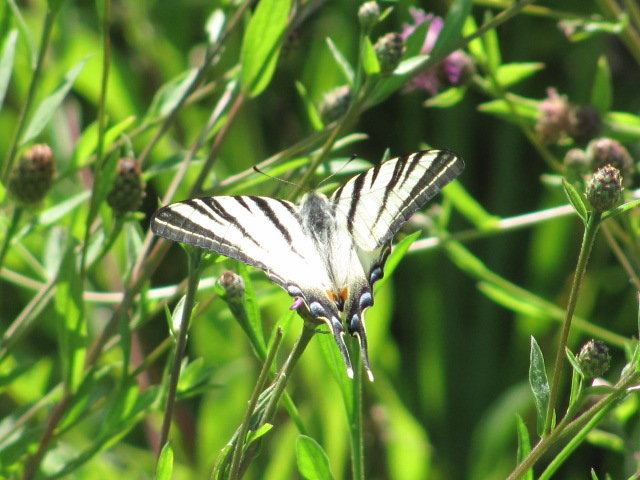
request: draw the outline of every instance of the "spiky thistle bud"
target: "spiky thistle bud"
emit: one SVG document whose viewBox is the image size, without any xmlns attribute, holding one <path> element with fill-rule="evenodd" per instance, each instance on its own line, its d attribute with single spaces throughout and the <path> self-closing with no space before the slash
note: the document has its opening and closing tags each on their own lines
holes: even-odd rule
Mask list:
<svg viewBox="0 0 640 480">
<path fill-rule="evenodd" d="M 325 94 L 319 108 L 320 117 L 325 124 L 328 124 L 342 117 L 347 111 L 351 101 L 351 91 L 350 87 L 345 85 L 333 89 Z"/>
<path fill-rule="evenodd" d="M 123 216 L 128 212 L 136 211 L 140 207 L 145 194 L 145 185 L 142 179 L 141 172 L 133 158 L 121 158 L 118 163 L 116 176 L 112 187 L 107 197 L 107 202 L 111 207 L 117 216 Z"/>
<path fill-rule="evenodd" d="M 404 53 L 405 49 L 404 41 L 401 35 L 397 33 L 388 33 L 378 39 L 374 47 L 375 52 L 380 65 L 380 71 L 381 75 L 390 75 L 397 67 L 399 65 Z"/>
<path fill-rule="evenodd" d="M 626 186 L 631 184 L 633 173 L 633 160 L 627 149 L 617 141 L 606 137 L 602 137 L 591 141 L 587 147 L 586 152 L 591 165 L 592 172 L 606 165 L 611 165 L 618 169 L 623 178 L 623 182 Z"/>
<path fill-rule="evenodd" d="M 602 118 L 598 109 L 589 105 L 582 105 L 574 108 L 570 119 L 569 134 L 577 144 L 583 145 L 599 135 L 602 129 Z"/>
<path fill-rule="evenodd" d="M 547 98 L 541 101 L 539 105 L 539 117 L 535 129 L 537 136 L 543 144 L 548 145 L 557 143 L 566 133 L 570 128 L 572 112 L 572 108 L 565 95 L 559 95 L 555 89 L 549 88 L 547 91 Z"/>
<path fill-rule="evenodd" d="M 595 211 L 601 213 L 611 209 L 618 205 L 621 195 L 623 189 L 622 184 L 622 178 L 619 170 L 611 165 L 606 165 L 596 171 L 587 186 L 586 193 L 587 199 Z"/>
<path fill-rule="evenodd" d="M 365 30 L 369 30 L 378 23 L 380 15 L 380 9 L 378 4 L 374 1 L 367 1 L 361 5 L 358 11 L 358 17 L 361 27 Z"/>
<path fill-rule="evenodd" d="M 42 144 L 32 146 L 19 161 L 12 171 L 8 181 L 7 190 L 13 198 L 20 203 L 26 206 L 31 206 L 40 202 L 49 190 L 55 177 L 55 163 L 53 153 L 51 149 L 48 145 Z"/>
<path fill-rule="evenodd" d="M 581 349 L 578 355 L 578 362 L 582 371 L 587 378 L 594 378 L 602 376 L 609 368 L 610 366 L 611 357 L 607 346 L 604 342 L 591 339 Z"/>
</svg>

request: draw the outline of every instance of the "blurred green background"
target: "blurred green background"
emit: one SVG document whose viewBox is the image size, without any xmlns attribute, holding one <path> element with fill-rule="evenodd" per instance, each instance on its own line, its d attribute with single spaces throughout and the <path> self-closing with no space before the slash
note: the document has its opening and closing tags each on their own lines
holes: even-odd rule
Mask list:
<svg viewBox="0 0 640 480">
<path fill-rule="evenodd" d="M 548 316 L 510 310 L 485 294 L 479 282 L 440 248 L 412 250 L 377 294 L 375 307 L 366 315 L 376 382 L 363 384 L 367 479 L 505 478 L 517 462 L 516 414 L 522 416 L 535 440 L 535 410 L 528 384 L 530 337 L 534 335 L 551 365 L 560 324 Z M 364 112 L 348 133 L 360 132 L 368 137 L 333 154 L 346 161 L 352 154 L 376 164 L 388 149 L 392 157 L 428 147 L 453 149 L 465 159 L 466 168 L 458 181 L 485 210 L 498 218 L 514 217 L 567 203 L 557 175 L 517 124 L 478 107 L 493 98 L 473 80 L 458 103 L 440 108 L 425 108 L 428 92 L 401 90 Z M 358 53 L 357 2 L 299 2 L 305 17 L 286 39 L 273 80 L 263 94 L 244 103 L 223 144 L 204 190 L 216 192 L 217 182 L 247 169 L 310 135 L 314 130 L 295 83 L 300 82 L 316 106 L 326 92 L 346 82 L 325 41 L 328 36 L 353 65 Z M 132 117 L 121 151 L 142 152 L 156 131 L 156 123 L 141 133 L 135 130 L 154 114 L 148 110 L 162 85 L 200 64 L 206 49 L 205 22 L 216 8 L 233 15 L 235 2 L 183 1 L 113 2 L 111 9 L 111 70 L 106 106 L 109 127 Z M 558 22 L 607 14 L 600 3 L 573 1 L 540 3 L 522 11 L 495 31 L 502 62 L 541 62 L 543 69 L 508 90 L 535 103 L 545 98 L 551 86 L 575 104 L 590 104 L 600 59 L 607 59 L 613 91 L 611 110 L 635 114 L 640 106 L 638 63 L 615 32 L 596 31 L 575 42 L 568 38 Z M 209 287 L 197 296 L 202 308 L 192 323 L 187 352 L 190 361 L 200 358 L 207 369 L 207 388 L 178 404 L 172 437 L 176 457 L 175 478 L 207 478 L 215 459 L 240 422 L 259 369 L 245 335 Z M 34 105 L 49 95 L 72 66 L 86 57 L 85 67 L 37 141 L 50 144 L 55 153 L 59 177 L 40 212 L 90 188 L 92 174 L 86 159 L 76 158 L 78 141 L 96 119 L 101 83 L 100 3 L 68 1 L 56 16 Z M 479 235 L 463 244 L 491 271 L 562 308 L 566 305 L 583 229 L 576 215 L 565 215 L 513 231 L 499 228 L 487 234 L 454 206 L 446 229 L 450 233 L 471 230 Z M 97 362 L 110 371 L 93 386 L 87 401 L 106 405 L 84 409 L 56 439 L 42 466 L 43 479 L 96 447 L 67 478 L 148 478 L 153 473 L 161 409 L 157 401 L 100 446 L 92 444 L 114 401 L 108 390 L 118 387 L 122 358 L 116 346 Z M 50 303 L 0 364 L 3 376 L 0 410 L 3 432 L 61 380 L 55 309 Z M 348 424 L 338 387 L 328 370 L 316 337 L 295 371 L 288 390 L 309 432 L 325 448 L 335 478 L 350 478 Z M 0 285 L 0 320 L 5 333 L 38 291 L 7 270 L 43 282 L 51 277 L 52 237 L 81 236 L 85 204 L 52 225 L 36 226 L 37 211 L 24 215 L 23 222 L 31 227 L 8 252 Z M 578 306 L 578 315 L 629 340 L 637 334 L 637 304 L 632 285 L 603 237 L 598 238 Z M 197 98 L 187 105 L 146 159 L 144 172 L 176 156 L 181 158 L 200 133 L 229 80 L 236 76 L 246 16 L 225 42 L 219 61 L 208 73 Z M 19 31 L 12 77 L 0 118 L 0 152 L 7 152 L 27 92 L 47 6 L 45 1 L 7 2 L 0 4 L 0 40 L 4 43 L 12 29 Z M 89 272 L 84 289 L 93 292 L 121 292 L 133 264 L 136 244 L 148 230 L 149 219 L 176 173 L 172 170 L 149 177 L 141 216 L 128 223 L 109 254 Z M 623 441 L 620 449 L 588 441 L 561 468 L 556 478 L 587 478 L 592 467 L 601 477 L 628 478 L 635 470 L 639 432 L 637 411 L 631 407 L 632 415 L 609 430 Z M 295 426 L 283 410 L 246 478 L 301 478 L 295 466 Z M 131 337 L 131 363 L 136 366 L 169 335 L 160 301 L 149 297 L 136 301 L 129 316 L 142 324 Z M 55 400 L 55 393 L 19 431 L 28 438 L 22 443 L 0 442 L 0 467 L 6 476 L 19 478 L 28 452 L 33 453 Z M 261 307 L 266 335 L 286 313 L 291 299 L 257 272 L 251 274 Z M 382 2 L 394 11 L 372 31 L 372 41 L 411 22 L 411 6 L 445 17 L 450 6 L 447 2 Z M 186 255 L 175 244 L 146 286 L 153 288 L 180 283 L 186 274 Z M 113 310 L 114 302 L 87 301 L 85 311 L 90 339 L 97 337 Z M 141 390 L 166 381 L 165 353 L 136 379 Z M 502 2 L 482 1 L 473 3 L 472 14 L 478 25 L 508 6 Z M 264 178 L 260 185 L 236 192 L 287 197 L 288 186 Z M 174 199 L 186 199 L 198 173 L 194 166 L 180 185 Z M 0 206 L 0 232 L 8 228 L 13 204 L 8 196 Z M 612 381 L 625 363 L 625 351 L 613 344 Z M 293 318 L 279 362 L 297 337 L 302 323 Z M 234 263 L 208 263 L 202 276 L 214 278 Z M 569 346 L 574 352 L 590 337 L 578 328 L 572 332 Z M 547 147 L 559 164 L 571 143 Z M 638 150 L 635 133 L 623 138 L 633 155 Z M 205 158 L 211 143 L 209 139 L 195 157 Z M 633 220 L 619 222 L 634 235 Z M 534 120 L 526 118 L 525 127 L 532 133 Z M 111 217 L 100 210 L 104 223 Z M 567 377 L 562 398 L 566 403 Z"/>
</svg>

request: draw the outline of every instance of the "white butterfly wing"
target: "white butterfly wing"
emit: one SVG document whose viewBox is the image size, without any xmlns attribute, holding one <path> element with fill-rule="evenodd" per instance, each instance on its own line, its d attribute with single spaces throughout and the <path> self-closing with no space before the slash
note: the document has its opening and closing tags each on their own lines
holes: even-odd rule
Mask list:
<svg viewBox="0 0 640 480">
<path fill-rule="evenodd" d="M 345 231 L 344 235 L 351 239 L 351 256 L 356 255 L 361 266 L 354 265 L 354 260 L 345 263 L 349 269 L 342 274 L 348 278 L 344 281 L 349 287 L 349 294 L 344 307 L 348 331 L 359 340 L 364 363 L 369 377 L 373 379 L 368 360 L 366 330 L 364 318 L 365 310 L 373 305 L 373 284 L 382 278 L 384 265 L 390 250 L 390 243 L 393 237 L 413 213 L 462 172 L 464 164 L 460 157 L 447 150 L 427 150 L 387 161 L 351 179 L 331 196 L 337 222 Z"/>
<path fill-rule="evenodd" d="M 447 150 L 426 150 L 387 161 L 351 179 L 334 193 L 331 198 L 336 210 L 336 216 L 342 215 L 349 232 L 353 237 L 356 245 L 366 252 L 373 252 L 388 243 L 415 211 L 436 195 L 445 185 L 454 179 L 462 172 L 464 165 L 462 158 Z"/>
<path fill-rule="evenodd" d="M 330 288 L 331 284 L 324 264 L 311 240 L 303 231 L 297 205 L 283 200 L 253 196 L 217 196 L 219 197 L 197 198 L 169 205 L 160 209 L 154 214 L 151 224 L 152 229 L 155 234 L 168 239 L 213 251 L 264 270 L 271 280 L 289 291 L 295 286 L 301 289 L 312 288 Z"/>
</svg>

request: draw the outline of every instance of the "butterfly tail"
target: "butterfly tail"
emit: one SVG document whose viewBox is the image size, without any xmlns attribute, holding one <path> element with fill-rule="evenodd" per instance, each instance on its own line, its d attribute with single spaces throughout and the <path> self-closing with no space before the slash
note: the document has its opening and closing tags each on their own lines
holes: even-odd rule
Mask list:
<svg viewBox="0 0 640 480">
<path fill-rule="evenodd" d="M 358 314 L 351 315 L 348 325 L 349 333 L 357 338 L 359 343 L 363 365 L 370 381 L 374 382 L 374 376 L 370 366 L 368 352 L 368 343 L 364 323 Z"/>
<path fill-rule="evenodd" d="M 331 331 L 338 346 L 340 352 L 344 360 L 346 366 L 347 374 L 349 378 L 353 378 L 354 374 L 352 364 L 350 358 L 344 339 L 344 328 L 338 317 L 332 317 L 327 323 Z"/>
</svg>

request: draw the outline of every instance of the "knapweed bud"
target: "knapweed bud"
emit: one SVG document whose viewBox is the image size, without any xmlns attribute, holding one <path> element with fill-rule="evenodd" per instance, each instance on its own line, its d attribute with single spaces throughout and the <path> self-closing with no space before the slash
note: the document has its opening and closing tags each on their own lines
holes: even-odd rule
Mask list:
<svg viewBox="0 0 640 480">
<path fill-rule="evenodd" d="M 345 85 L 336 88 L 330 91 L 325 94 L 319 108 L 320 117 L 325 124 L 328 124 L 342 117 L 348 109 L 351 99 L 351 91 L 350 87 Z"/>
<path fill-rule="evenodd" d="M 586 193 L 587 199 L 595 211 L 601 213 L 611 209 L 618 205 L 621 195 L 623 189 L 622 184 L 622 178 L 618 169 L 610 165 L 606 165 L 596 171 L 587 186 Z"/>
<path fill-rule="evenodd" d="M 563 160 L 563 163 L 567 171 L 567 172 L 583 174 L 589 172 L 589 163 L 586 154 L 583 150 L 577 148 L 573 148 L 567 152 Z"/>
<path fill-rule="evenodd" d="M 578 362 L 582 371 L 587 378 L 594 378 L 602 376 L 609 368 L 610 366 L 611 357 L 607 346 L 604 342 L 592 339 L 585 344 L 581 349 L 578 355 Z"/>
<path fill-rule="evenodd" d="M 547 91 L 547 98 L 541 101 L 539 105 L 539 117 L 535 129 L 537 135 L 541 142 L 546 145 L 555 144 L 564 136 L 569 129 L 571 123 L 572 109 L 567 97 L 563 95 L 559 95 L 555 89 L 549 88 Z"/>
<path fill-rule="evenodd" d="M 234 272 L 226 269 L 217 279 L 217 283 L 223 293 L 224 296 L 227 301 L 236 301 L 243 298 L 246 289 L 244 280 L 241 276 Z"/>
<path fill-rule="evenodd" d="M 7 186 L 9 194 L 17 201 L 26 206 L 34 205 L 41 201 L 49 190 L 55 177 L 55 163 L 52 150 L 48 145 L 42 144 L 31 147 L 15 166 L 10 175 Z"/>
<path fill-rule="evenodd" d="M 358 17 L 361 27 L 365 30 L 369 30 L 378 23 L 380 14 L 380 9 L 378 4 L 374 1 L 367 1 L 361 5 L 358 11 Z"/>
<path fill-rule="evenodd" d="M 374 47 L 380 66 L 380 71 L 381 75 L 390 75 L 398 66 L 403 56 L 405 49 L 404 41 L 401 35 L 397 33 L 388 33 L 378 39 Z"/>
<path fill-rule="evenodd" d="M 583 145 L 599 135 L 602 128 L 602 118 L 598 109 L 592 106 L 586 105 L 574 107 L 571 117 L 569 128 L 569 134 L 577 144 Z"/>
<path fill-rule="evenodd" d="M 136 211 L 140 207 L 145 194 L 145 185 L 142 179 L 140 170 L 133 158 L 123 158 L 118 161 L 117 171 L 113 186 L 107 197 L 107 202 L 111 207 L 117 216 L 123 216 L 128 212 Z"/>
<path fill-rule="evenodd" d="M 623 178 L 623 182 L 626 186 L 631 184 L 633 172 L 633 160 L 627 149 L 617 141 L 606 137 L 602 137 L 591 141 L 587 147 L 586 152 L 591 165 L 592 172 L 605 165 L 611 165 L 619 170 Z"/>
<path fill-rule="evenodd" d="M 438 71 L 439 80 L 447 87 L 454 86 L 452 87 L 468 85 L 472 77 L 476 72 L 476 68 L 472 58 L 468 54 L 461 50 L 456 50 L 444 59 L 439 66 Z"/>
</svg>

